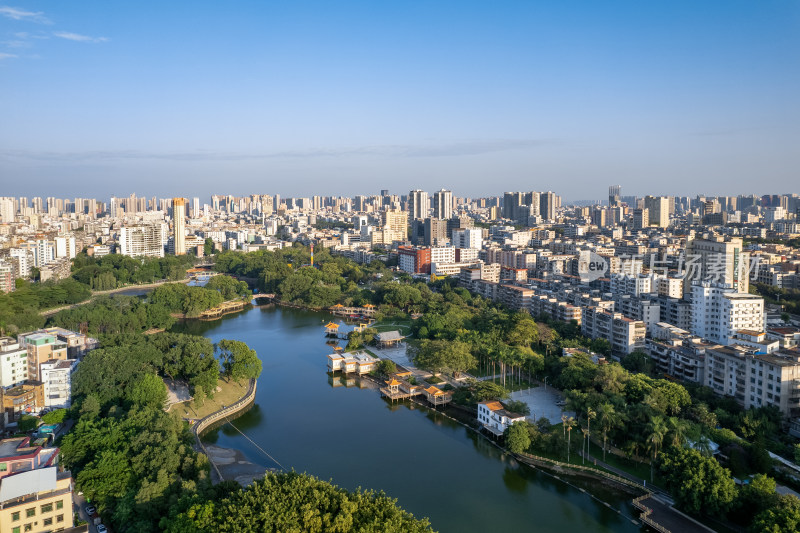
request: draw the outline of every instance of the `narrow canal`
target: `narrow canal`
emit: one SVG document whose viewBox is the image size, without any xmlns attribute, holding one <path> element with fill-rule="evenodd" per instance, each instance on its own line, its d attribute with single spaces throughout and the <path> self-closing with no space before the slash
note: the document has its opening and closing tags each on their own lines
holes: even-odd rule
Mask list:
<svg viewBox="0 0 800 533">
<path fill-rule="evenodd" d="M 211 322 L 192 321 L 176 326 L 176 330 L 205 335 L 215 342 L 225 338 L 242 340 L 256 350 L 264 364 L 254 408 L 233 423 L 285 467 L 315 475 L 343 487 L 382 490 L 418 517 L 428 517 L 435 530 L 446 532 L 522 531 L 593 532 L 640 530 L 629 519 L 635 514 L 627 498 L 593 486 L 590 490 L 607 504 L 549 475 L 521 465 L 500 452 L 486 440 L 431 409 L 407 403 L 390 405 L 374 391 L 326 374 L 326 355 L 330 349 L 325 343 L 322 326 L 330 315 L 292 309 L 268 307 L 255 308 Z M 275 467 L 255 446 L 228 425 L 206 435 L 206 442 L 241 450 L 250 461 L 268 467 Z"/>
</svg>

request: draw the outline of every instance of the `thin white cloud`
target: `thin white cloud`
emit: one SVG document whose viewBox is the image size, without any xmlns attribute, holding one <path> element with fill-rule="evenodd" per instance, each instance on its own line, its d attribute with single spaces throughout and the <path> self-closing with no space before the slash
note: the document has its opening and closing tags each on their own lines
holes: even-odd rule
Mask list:
<svg viewBox="0 0 800 533">
<path fill-rule="evenodd" d="M 45 17 L 43 12 L 35 12 L 9 6 L 0 6 L 0 15 L 13 20 L 22 21 L 30 21 L 48 24 L 51 22 Z"/>
<path fill-rule="evenodd" d="M 10 40 L 8 41 L 4 41 L 0 42 L 3 45 L 9 48 L 25 48 L 30 46 L 29 42 L 22 40 Z"/>
<path fill-rule="evenodd" d="M 460 141 L 447 144 L 370 145 L 340 148 L 325 148 L 271 152 L 223 152 L 208 150 L 169 152 L 155 152 L 131 150 L 90 151 L 82 152 L 59 152 L 0 149 L 0 159 L 16 159 L 58 162 L 80 162 L 122 160 L 220 161 L 258 160 L 263 159 L 305 159 L 351 157 L 392 157 L 401 158 L 473 156 L 490 153 L 524 149 L 536 149 L 559 142 L 552 139 L 499 139 L 495 140 Z"/>
<path fill-rule="evenodd" d="M 104 37 L 95 37 L 87 36 L 75 33 L 59 31 L 53 33 L 54 36 L 65 39 L 78 42 L 91 42 L 95 43 L 108 41 L 108 38 Z"/>
<path fill-rule="evenodd" d="M 18 56 L 14 54 L 0 52 L 0 60 L 8 59 L 13 58 L 17 58 Z"/>
</svg>

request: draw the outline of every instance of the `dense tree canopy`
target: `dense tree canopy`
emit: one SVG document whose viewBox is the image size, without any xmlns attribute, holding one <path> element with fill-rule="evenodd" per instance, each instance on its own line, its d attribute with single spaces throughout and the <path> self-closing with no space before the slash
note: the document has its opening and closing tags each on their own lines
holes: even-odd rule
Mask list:
<svg viewBox="0 0 800 533">
<path fill-rule="evenodd" d="M 310 476 L 293 473 L 269 474 L 246 488 L 235 491 L 216 500 L 195 504 L 185 512 L 163 523 L 164 529 L 169 532 L 206 531 L 243 533 L 301 531 L 309 533 L 382 532 L 406 533 L 431 531 L 427 520 L 418 520 L 398 507 L 394 501 L 382 493 L 367 491 L 350 492 Z"/>
<path fill-rule="evenodd" d="M 671 447 L 662 454 L 659 467 L 679 507 L 691 513 L 723 514 L 729 510 L 736 496 L 736 487 L 729 471 L 721 467 L 715 459 L 703 456 L 698 450 Z"/>
</svg>

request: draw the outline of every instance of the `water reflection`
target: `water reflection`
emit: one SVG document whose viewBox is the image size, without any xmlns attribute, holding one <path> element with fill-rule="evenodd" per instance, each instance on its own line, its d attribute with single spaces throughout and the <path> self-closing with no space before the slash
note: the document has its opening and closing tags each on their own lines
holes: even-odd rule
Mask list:
<svg viewBox="0 0 800 533">
<path fill-rule="evenodd" d="M 634 526 L 578 490 L 546 474 L 520 464 L 484 437 L 460 423 L 474 424 L 474 416 L 454 408 L 436 410 L 410 401 L 392 402 L 381 397 L 370 380 L 326 372 L 327 355 L 332 347 L 326 345 L 322 327 L 330 315 L 291 309 L 261 307 L 226 317 L 214 322 L 185 322 L 175 327 L 194 332 L 201 331 L 213 341 L 223 338 L 242 340 L 256 350 L 264 365 L 253 409 L 234 422 L 247 436 L 288 468 L 305 471 L 349 489 L 360 487 L 383 490 L 416 516 L 429 516 L 434 528 L 442 532 L 499 531 L 567 531 L 606 532 L 612 524 L 615 531 L 637 531 Z M 208 433 L 204 441 L 239 449 L 254 463 L 273 466 L 248 440 L 229 426 Z M 627 497 L 609 493 L 609 499 L 616 507 Z"/>
</svg>

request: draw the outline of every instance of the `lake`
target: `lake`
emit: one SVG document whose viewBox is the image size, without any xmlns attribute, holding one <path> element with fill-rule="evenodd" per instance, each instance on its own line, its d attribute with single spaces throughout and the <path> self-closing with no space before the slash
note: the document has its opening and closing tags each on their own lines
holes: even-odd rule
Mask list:
<svg viewBox="0 0 800 533">
<path fill-rule="evenodd" d="M 562 532 L 640 531 L 630 518 L 637 515 L 628 498 L 581 480 L 570 480 L 570 485 L 546 473 L 521 465 L 483 438 L 434 410 L 408 403 L 389 404 L 375 389 L 326 373 L 326 355 L 332 350 L 326 345 L 322 325 L 332 318 L 329 314 L 270 306 L 252 309 L 211 322 L 189 321 L 176 325 L 172 330 L 205 335 L 215 342 L 225 338 L 244 341 L 257 352 L 263 363 L 254 407 L 232 423 L 286 468 L 308 473 L 348 489 L 359 488 L 382 490 L 415 516 L 429 518 L 434 529 L 445 532 L 519 531 Z M 225 426 L 204 436 L 206 442 L 241 450 L 251 462 L 267 467 L 277 466 L 231 426 Z M 591 489 L 596 498 L 571 485 L 581 485 Z"/>
</svg>

